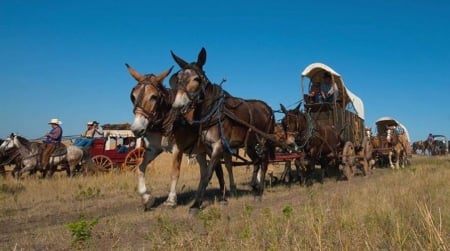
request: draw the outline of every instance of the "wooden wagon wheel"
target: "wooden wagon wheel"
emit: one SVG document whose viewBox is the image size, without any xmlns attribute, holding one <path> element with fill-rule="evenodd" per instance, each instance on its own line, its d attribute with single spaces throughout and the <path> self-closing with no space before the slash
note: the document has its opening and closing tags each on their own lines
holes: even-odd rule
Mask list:
<svg viewBox="0 0 450 251">
<path fill-rule="evenodd" d="M 114 166 L 114 164 L 112 160 L 108 157 L 104 155 L 97 155 L 93 157 L 92 156 L 92 161 L 93 161 L 96 168 L 96 170 L 105 171 L 112 171 Z"/>
<path fill-rule="evenodd" d="M 347 141 L 344 146 L 342 154 L 343 171 L 344 174 L 349 181 L 354 176 L 354 172 L 353 167 L 354 169 L 356 162 L 355 164 L 356 155 L 353 143 L 348 141 Z"/>
<path fill-rule="evenodd" d="M 142 162 L 144 154 L 145 151 L 143 147 L 139 147 L 134 149 L 127 154 L 124 162 L 122 166 L 122 170 L 125 171 L 132 171 Z"/>
</svg>

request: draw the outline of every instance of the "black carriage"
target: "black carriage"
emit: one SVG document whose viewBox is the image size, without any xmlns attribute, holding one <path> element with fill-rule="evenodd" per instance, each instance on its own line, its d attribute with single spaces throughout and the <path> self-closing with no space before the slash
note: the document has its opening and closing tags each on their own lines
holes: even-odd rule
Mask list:
<svg viewBox="0 0 450 251">
<path fill-rule="evenodd" d="M 143 149 L 144 141 L 140 138 L 135 138 L 130 129 L 130 124 L 107 124 L 102 125 L 104 137 L 99 138 L 95 138 L 92 145 L 89 149 L 89 153 L 97 169 L 97 170 L 110 171 L 119 168 L 123 170 L 134 170 L 142 160 L 144 152 L 144 147 Z"/>
</svg>

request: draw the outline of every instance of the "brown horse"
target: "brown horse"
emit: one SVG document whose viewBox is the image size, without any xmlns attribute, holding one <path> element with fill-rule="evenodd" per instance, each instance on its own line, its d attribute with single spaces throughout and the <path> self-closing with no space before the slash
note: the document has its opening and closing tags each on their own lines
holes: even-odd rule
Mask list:
<svg viewBox="0 0 450 251">
<path fill-rule="evenodd" d="M 170 189 L 168 197 L 164 204 L 168 206 L 177 206 L 177 197 L 176 188 L 180 174 L 183 153 L 196 156 L 197 162 L 200 166 L 206 166 L 206 149 L 203 145 L 198 143 L 198 139 L 197 128 L 182 126 L 186 122 L 181 118 L 174 117 L 175 113 L 170 113 L 172 103 L 174 99 L 176 90 L 168 89 L 163 85 L 163 81 L 171 71 L 170 69 L 158 75 L 149 74 L 143 75 L 138 72 L 127 64 L 126 65 L 130 74 L 137 82 L 137 85 L 133 87 L 130 97 L 134 108 L 133 112 L 135 116 L 131 129 L 136 137 L 145 137 L 147 141 L 143 160 L 138 169 L 138 190 L 141 195 L 145 210 L 151 209 L 156 199 L 147 189 L 145 179 L 145 172 L 148 164 L 156 158 L 164 150 L 171 150 L 173 158 L 172 160 L 171 181 Z M 221 195 L 221 201 L 226 201 L 225 194 L 226 189 L 221 166 L 220 164 L 215 167 L 216 174 L 219 180 Z M 163 135 L 168 135 L 171 146 L 162 146 L 161 142 Z M 231 190 L 235 190 L 235 184 L 232 173 L 229 174 Z"/>
<path fill-rule="evenodd" d="M 353 175 L 355 163 L 355 150 L 352 144 L 348 142 L 344 145 L 342 140 L 340 139 L 340 135 L 334 127 L 329 125 L 321 125 L 307 114 L 300 111 L 300 105 L 291 110 L 287 110 L 282 104 L 281 109 L 285 115 L 281 122 L 284 128 L 286 135 L 286 144 L 291 145 L 298 149 L 302 149 L 305 155 L 306 165 L 305 169 L 311 174 L 314 169 L 316 164 L 320 164 L 321 168 L 321 181 L 322 181 L 326 171 L 329 176 L 339 168 L 339 164 L 343 164 L 344 174 L 349 180 Z M 342 161 L 339 161 L 339 154 L 342 148 Z"/>
<path fill-rule="evenodd" d="M 386 138 L 388 142 L 390 147 L 392 147 L 391 151 L 389 153 L 389 161 L 391 168 L 395 169 L 393 168 L 399 169 L 400 164 L 403 169 L 405 165 L 407 160 L 407 157 L 406 146 L 408 143 L 406 137 L 404 134 L 397 134 L 395 128 L 397 127 L 393 126 L 391 127 L 387 127 L 387 136 Z M 392 157 L 395 153 L 396 158 L 395 167 L 392 158 Z"/>
<path fill-rule="evenodd" d="M 274 146 L 266 137 L 273 134 L 275 122 L 272 109 L 264 102 L 257 100 L 246 100 L 232 96 L 220 86 L 209 81 L 203 69 L 206 59 L 206 51 L 203 47 L 198 55 L 197 62 L 189 63 L 177 56 L 172 51 L 172 56 L 181 69 L 174 77 L 172 83 L 178 90 L 172 107 L 178 108 L 183 115 L 193 114 L 192 120 L 185 127 L 197 128 L 201 142 L 206 145 L 211 152 L 211 158 L 208 166 L 202 173 L 194 203 L 190 209 L 190 213 L 197 213 L 200 209 L 205 191 L 212 174 L 213 167 L 220 159 L 223 154 L 232 154 L 237 148 L 244 148 L 254 165 L 252 184 L 257 199 L 261 199 L 264 189 L 265 176 L 269 160 L 274 154 Z M 230 170 L 231 163 L 225 163 Z"/>
</svg>

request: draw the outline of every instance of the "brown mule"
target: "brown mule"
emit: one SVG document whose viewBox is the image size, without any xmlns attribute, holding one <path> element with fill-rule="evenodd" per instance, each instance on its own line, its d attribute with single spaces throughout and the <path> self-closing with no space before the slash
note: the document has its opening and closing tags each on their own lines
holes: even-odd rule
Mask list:
<svg viewBox="0 0 450 251">
<path fill-rule="evenodd" d="M 213 166 L 220 161 L 221 156 L 232 154 L 240 148 L 244 149 L 254 165 L 254 172 L 252 184 L 256 192 L 256 198 L 260 199 L 263 193 L 265 176 L 269 160 L 274 154 L 273 144 L 265 136 L 273 134 L 275 122 L 272 109 L 264 101 L 254 100 L 246 100 L 232 96 L 220 86 L 209 81 L 203 69 L 206 59 L 206 51 L 203 47 L 196 62 L 190 64 L 177 56 L 172 51 L 172 56 L 181 69 L 172 79 L 171 84 L 178 90 L 172 106 L 180 111 L 182 115 L 193 114 L 192 120 L 185 127 L 198 127 L 201 141 L 211 152 L 211 158 L 209 164 L 202 174 L 195 200 L 190 209 L 190 213 L 197 213 L 200 208 L 207 185 L 212 174 Z M 231 163 L 226 163 L 227 169 L 231 169 Z"/>
<path fill-rule="evenodd" d="M 198 143 L 198 136 L 196 128 L 181 126 L 186 122 L 181 118 L 177 118 L 175 114 L 170 112 L 172 103 L 174 99 L 176 90 L 168 89 L 163 85 L 163 80 L 170 74 L 171 68 L 158 75 L 149 74 L 143 75 L 138 72 L 127 64 L 126 65 L 130 74 L 138 83 L 133 87 L 130 97 L 134 108 L 133 112 L 135 116 L 131 128 L 136 137 L 145 137 L 147 140 L 143 160 L 138 169 L 138 191 L 141 195 L 145 210 L 151 209 L 155 202 L 155 198 L 146 187 L 145 174 L 146 169 L 149 163 L 155 159 L 164 150 L 168 150 L 172 152 L 172 164 L 170 189 L 168 197 L 164 204 L 172 207 L 177 205 L 177 197 L 176 188 L 180 174 L 183 153 L 190 154 L 195 154 L 197 162 L 200 166 L 206 166 L 206 148 L 202 145 Z M 216 165 L 215 170 L 219 181 L 221 194 L 220 201 L 226 201 L 226 189 L 222 169 L 220 165 Z M 229 174 L 231 190 L 236 188 L 232 174 Z M 168 136 L 168 146 L 162 146 L 163 135 Z"/>
<path fill-rule="evenodd" d="M 286 115 L 282 118 L 281 123 L 286 134 L 285 140 L 286 145 L 294 145 L 295 147 L 303 150 L 305 154 L 306 165 L 303 169 L 307 170 L 307 174 L 311 175 L 315 169 L 316 164 L 321 164 L 321 181 L 323 180 L 324 174 L 326 171 L 330 177 L 338 168 L 340 163 L 339 160 L 338 155 L 343 143 L 337 131 L 334 127 L 327 125 L 320 125 L 306 113 L 300 112 L 300 105 L 291 110 L 287 110 L 281 103 L 281 110 Z M 346 147 L 350 148 L 351 146 Z"/>
</svg>

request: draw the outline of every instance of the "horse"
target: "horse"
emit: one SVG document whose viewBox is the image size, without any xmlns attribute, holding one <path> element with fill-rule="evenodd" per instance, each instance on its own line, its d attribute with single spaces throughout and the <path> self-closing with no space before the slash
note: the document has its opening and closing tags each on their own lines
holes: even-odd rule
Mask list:
<svg viewBox="0 0 450 251">
<path fill-rule="evenodd" d="M 208 79 L 203 69 L 206 59 L 206 51 L 203 47 L 199 53 L 196 62 L 188 63 L 171 51 L 172 57 L 181 69 L 178 73 L 174 74 L 172 84 L 177 90 L 176 96 L 172 106 L 180 114 L 186 117 L 191 122 L 184 126 L 197 129 L 200 136 L 200 141 L 207 146 L 212 153 L 207 168 L 202 172 L 194 202 L 190 209 L 190 213 L 196 214 L 200 209 L 205 191 L 212 174 L 213 167 L 224 154 L 233 154 L 233 149 L 244 148 L 254 166 L 251 184 L 255 192 L 255 199 L 259 201 L 263 195 L 265 178 L 269 159 L 274 157 L 274 146 L 269 139 L 273 136 L 275 121 L 273 111 L 265 102 L 258 100 L 247 100 L 235 97 L 226 92 L 220 85 L 214 84 Z M 231 169 L 231 163 L 225 163 L 227 169 Z"/>
<path fill-rule="evenodd" d="M 7 150 L 5 148 L 8 142 L 7 141 L 3 147 L 3 144 L 6 140 L 0 139 L 0 174 L 4 177 L 6 177 L 6 171 L 5 166 L 8 165 L 14 165 L 14 169 L 13 170 L 16 170 L 21 168 L 21 162 L 22 160 L 20 154 L 17 149 L 17 148 L 14 147 Z M 13 171 L 12 174 L 16 173 Z"/>
<path fill-rule="evenodd" d="M 11 133 L 10 137 L 5 140 L 2 145 L 2 149 L 8 150 L 16 146 L 22 158 L 21 168 L 16 171 L 15 177 L 18 178 L 25 172 L 33 172 L 37 170 L 41 171 L 44 177 L 47 175 L 47 170 L 40 166 L 40 159 L 42 151 L 43 143 L 36 141 L 30 141 L 23 137 Z M 82 162 L 89 163 L 90 159 L 87 152 L 81 148 L 74 146 L 63 146 L 61 151 L 59 147 L 51 157 L 49 163 L 50 168 L 48 173 L 51 177 L 56 170 L 58 165 L 64 165 L 68 176 L 74 176 L 76 167 Z"/>
<path fill-rule="evenodd" d="M 163 84 L 163 80 L 170 74 L 172 67 L 158 75 L 150 74 L 141 74 L 129 65 L 126 64 L 129 74 L 138 82 L 132 89 L 130 96 L 133 106 L 134 120 L 131 126 L 132 131 L 136 137 L 145 137 L 149 143 L 146 145 L 143 160 L 137 171 L 138 175 L 138 191 L 142 198 L 144 210 L 149 210 L 155 204 L 155 198 L 147 188 L 145 178 L 146 166 L 165 150 L 172 152 L 172 164 L 170 190 L 164 206 L 175 207 L 177 204 L 177 195 L 176 188 L 180 175 L 182 158 L 184 153 L 189 156 L 195 156 L 197 163 L 201 166 L 206 166 L 206 148 L 198 142 L 198 136 L 197 129 L 183 126 L 182 125 L 187 122 L 181 118 L 177 118 L 171 111 L 172 103 L 174 99 L 176 90 L 166 88 Z M 219 181 L 221 196 L 220 198 L 221 202 L 226 202 L 226 189 L 222 169 L 219 163 L 215 168 L 216 174 Z M 230 188 L 233 194 L 236 187 L 231 170 L 229 170 Z M 168 135 L 167 146 L 162 141 L 164 135 Z"/>
<path fill-rule="evenodd" d="M 389 156 L 388 154 L 390 167 L 393 169 L 399 169 L 400 163 L 402 168 L 405 166 L 407 159 L 406 145 L 408 144 L 406 137 L 404 134 L 397 134 L 396 131 L 396 126 L 389 126 L 391 127 L 387 127 L 386 134 L 387 132 L 387 136 L 386 138 L 389 145 L 392 149 L 389 152 Z M 395 166 L 392 160 L 392 156 L 395 154 L 396 157 Z"/>
<path fill-rule="evenodd" d="M 285 114 L 281 121 L 286 135 L 286 144 L 293 146 L 304 151 L 306 163 L 304 162 L 300 164 L 307 165 L 304 168 L 308 174 L 306 178 L 310 179 L 316 164 L 320 164 L 321 168 L 321 181 L 322 183 L 326 172 L 331 176 L 331 172 L 339 169 L 339 153 L 342 148 L 342 164 L 344 164 L 344 173 L 348 180 L 353 176 L 355 161 L 355 150 L 350 142 L 344 143 L 336 129 L 332 126 L 328 125 L 321 125 L 308 114 L 300 111 L 300 104 L 293 109 L 288 110 L 280 103 L 281 111 Z"/>
</svg>

